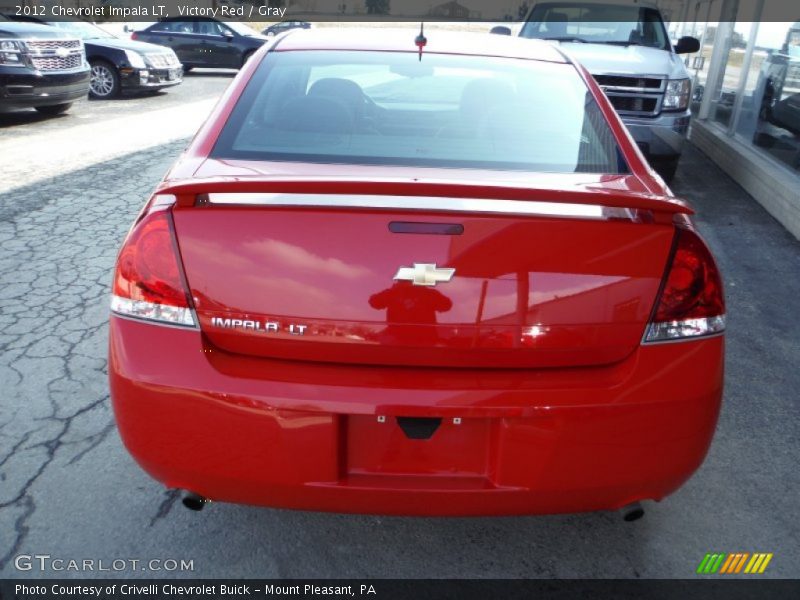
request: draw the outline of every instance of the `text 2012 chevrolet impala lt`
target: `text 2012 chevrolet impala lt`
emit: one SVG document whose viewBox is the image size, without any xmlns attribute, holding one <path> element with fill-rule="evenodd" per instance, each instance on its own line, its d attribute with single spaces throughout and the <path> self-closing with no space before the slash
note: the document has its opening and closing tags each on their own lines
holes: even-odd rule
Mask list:
<svg viewBox="0 0 800 600">
<path fill-rule="evenodd" d="M 110 325 L 110 383 L 115 414 L 124 443 L 141 466 L 164 485 L 189 491 L 185 503 L 199 509 L 206 500 L 328 511 L 429 515 L 523 514 L 617 509 L 674 492 L 701 465 L 716 426 L 723 384 L 724 299 L 718 268 L 690 220 L 691 210 L 651 171 L 609 102 L 586 71 L 545 42 L 475 34 L 428 33 L 427 46 L 408 31 L 361 33 L 319 29 L 293 32 L 262 48 L 242 70 L 198 134 L 143 208 L 120 251 L 113 283 Z"/>
</svg>

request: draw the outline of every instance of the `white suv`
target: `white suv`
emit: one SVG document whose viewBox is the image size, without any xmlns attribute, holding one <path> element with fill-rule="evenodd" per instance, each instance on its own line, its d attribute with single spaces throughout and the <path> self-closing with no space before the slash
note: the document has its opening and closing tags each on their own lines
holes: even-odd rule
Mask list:
<svg viewBox="0 0 800 600">
<path fill-rule="evenodd" d="M 695 38 L 684 37 L 673 47 L 668 36 L 661 14 L 655 4 L 645 0 L 534 0 L 519 33 L 520 37 L 546 39 L 564 46 L 565 50 L 585 66 L 603 89 L 654 168 L 668 181 L 674 176 L 690 122 L 691 81 L 679 54 L 698 52 L 700 43 Z"/>
</svg>

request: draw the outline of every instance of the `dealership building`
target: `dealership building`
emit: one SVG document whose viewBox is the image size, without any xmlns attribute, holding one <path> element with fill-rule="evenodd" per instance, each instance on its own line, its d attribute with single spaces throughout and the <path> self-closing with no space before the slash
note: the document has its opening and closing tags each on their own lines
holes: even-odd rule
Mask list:
<svg viewBox="0 0 800 600">
<path fill-rule="evenodd" d="M 800 5 L 793 0 L 661 0 L 660 4 L 671 23 L 669 32 L 674 39 L 688 34 L 701 40 L 701 51 L 685 59 L 694 80 L 692 106 L 694 117 L 691 133 L 691 141 L 713 160 L 758 201 L 795 236 L 800 238 L 800 21 L 784 21 L 792 5 L 800 20 Z"/>
</svg>

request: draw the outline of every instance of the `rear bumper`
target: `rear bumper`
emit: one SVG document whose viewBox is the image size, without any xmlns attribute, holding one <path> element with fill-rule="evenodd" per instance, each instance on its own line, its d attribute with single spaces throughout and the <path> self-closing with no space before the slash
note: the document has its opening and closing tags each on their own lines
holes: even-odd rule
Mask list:
<svg viewBox="0 0 800 600">
<path fill-rule="evenodd" d="M 578 512 L 618 508 L 635 500 L 660 499 L 677 489 L 701 465 L 714 433 L 722 392 L 724 342 L 723 337 L 642 347 L 621 363 L 605 368 L 497 371 L 356 367 L 267 360 L 232 355 L 208 346 L 199 331 L 157 326 L 112 316 L 110 326 L 110 379 L 112 400 L 121 436 L 129 451 L 148 473 L 168 487 L 190 489 L 213 500 L 289 508 L 343 512 L 427 515 L 480 515 Z M 438 430 L 427 440 L 409 440 L 395 421 L 398 416 L 443 418 Z"/>
<path fill-rule="evenodd" d="M 623 121 L 639 146 L 648 158 L 666 160 L 677 159 L 682 153 L 683 145 L 686 140 L 691 119 L 691 112 L 687 111 L 680 113 L 662 113 L 656 118 L 645 118 L 623 117 Z"/>
<path fill-rule="evenodd" d="M 89 68 L 76 72 L 62 74 L 54 73 L 43 73 L 22 68 L 0 67 L 0 108 L 27 108 L 68 103 L 84 97 L 88 94 L 89 82 Z"/>
</svg>

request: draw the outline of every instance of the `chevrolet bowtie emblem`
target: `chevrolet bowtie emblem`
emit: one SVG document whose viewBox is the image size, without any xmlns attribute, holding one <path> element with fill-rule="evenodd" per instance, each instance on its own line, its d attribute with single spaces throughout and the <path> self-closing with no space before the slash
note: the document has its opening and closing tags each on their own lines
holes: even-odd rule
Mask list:
<svg viewBox="0 0 800 600">
<path fill-rule="evenodd" d="M 440 282 L 449 282 L 455 274 L 455 268 L 437 268 L 436 264 L 414 263 L 413 267 L 400 267 L 393 280 L 411 281 L 414 285 L 423 286 L 434 286 Z"/>
</svg>

